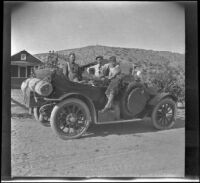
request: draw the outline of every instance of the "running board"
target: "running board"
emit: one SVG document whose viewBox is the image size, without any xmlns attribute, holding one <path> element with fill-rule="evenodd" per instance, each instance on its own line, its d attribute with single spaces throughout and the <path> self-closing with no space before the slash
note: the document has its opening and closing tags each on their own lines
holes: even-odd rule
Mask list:
<svg viewBox="0 0 200 183">
<path fill-rule="evenodd" d="M 136 122 L 143 121 L 143 119 L 139 118 L 134 118 L 136 119 L 122 120 L 113 121 L 99 122 L 94 123 L 97 124 L 110 124 L 119 123 L 132 122 Z"/>
</svg>

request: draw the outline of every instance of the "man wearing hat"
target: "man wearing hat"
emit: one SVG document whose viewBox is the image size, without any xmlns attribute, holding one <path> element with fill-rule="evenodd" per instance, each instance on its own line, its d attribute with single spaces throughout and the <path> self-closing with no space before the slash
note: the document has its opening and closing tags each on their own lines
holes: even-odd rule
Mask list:
<svg viewBox="0 0 200 183">
<path fill-rule="evenodd" d="M 71 52 L 69 55 L 69 62 L 66 62 L 68 63 L 64 66 L 63 71 L 64 75 L 71 81 L 78 82 L 80 81 L 80 69 L 79 65 L 75 63 L 75 59 L 76 59 L 75 53 Z"/>
<path fill-rule="evenodd" d="M 97 56 L 96 58 L 97 64 L 88 68 L 87 67 L 87 72 L 90 73 L 90 70 L 93 69 L 94 69 L 94 76 L 99 77 L 101 77 L 103 74 L 103 70 L 105 70 L 105 69 L 108 64 L 103 65 L 102 63 L 103 59 L 103 56 Z"/>
<path fill-rule="evenodd" d="M 109 68 L 108 66 L 109 71 L 108 76 L 105 77 L 109 80 L 109 84 L 107 89 L 105 93 L 108 99 L 107 103 L 104 108 L 104 109 L 99 112 L 103 112 L 102 113 L 112 108 L 114 97 L 115 96 L 118 94 L 120 87 L 121 78 L 120 76 L 121 70 L 119 65 L 116 60 L 116 58 L 117 57 L 113 56 L 109 58 Z"/>
<path fill-rule="evenodd" d="M 141 64 L 139 63 L 132 63 L 132 68 L 130 69 L 130 73 L 133 77 L 134 75 L 135 80 L 140 81 L 142 80 L 142 71 Z"/>
</svg>

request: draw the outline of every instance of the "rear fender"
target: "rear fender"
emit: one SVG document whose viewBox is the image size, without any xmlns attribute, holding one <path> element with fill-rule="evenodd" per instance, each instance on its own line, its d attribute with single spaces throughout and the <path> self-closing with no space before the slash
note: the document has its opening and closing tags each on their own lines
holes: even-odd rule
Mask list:
<svg viewBox="0 0 200 183">
<path fill-rule="evenodd" d="M 170 98 L 176 102 L 177 102 L 178 99 L 176 99 L 178 98 L 168 93 L 161 93 L 157 95 L 151 99 L 148 103 L 148 105 L 153 106 L 154 106 L 161 100 L 165 98 Z"/>
</svg>

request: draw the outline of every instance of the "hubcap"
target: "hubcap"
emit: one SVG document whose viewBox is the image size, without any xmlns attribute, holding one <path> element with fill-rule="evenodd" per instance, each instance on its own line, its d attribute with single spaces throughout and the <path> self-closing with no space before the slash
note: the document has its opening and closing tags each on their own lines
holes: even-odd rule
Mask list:
<svg viewBox="0 0 200 183">
<path fill-rule="evenodd" d="M 87 124 L 86 115 L 84 110 L 79 104 L 73 103 L 75 104 L 68 104 L 62 108 L 58 115 L 57 119 L 59 130 L 63 133 L 68 136 L 72 136 L 77 135 L 83 131 Z"/>
<path fill-rule="evenodd" d="M 69 114 L 68 114 L 66 118 L 66 122 L 69 122 L 73 124 L 73 123 L 77 122 L 77 118 L 76 114 L 72 113 L 71 113 Z"/>
</svg>

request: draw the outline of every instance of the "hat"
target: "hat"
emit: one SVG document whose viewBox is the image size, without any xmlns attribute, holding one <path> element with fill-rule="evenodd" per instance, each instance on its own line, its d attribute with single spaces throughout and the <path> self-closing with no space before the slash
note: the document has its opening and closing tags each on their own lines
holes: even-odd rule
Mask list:
<svg viewBox="0 0 200 183">
<path fill-rule="evenodd" d="M 111 56 L 109 59 L 109 61 L 114 62 L 116 62 L 116 57 L 115 56 Z"/>
<path fill-rule="evenodd" d="M 96 60 L 99 58 L 103 60 L 103 56 L 100 56 L 100 55 L 96 57 Z"/>
</svg>

